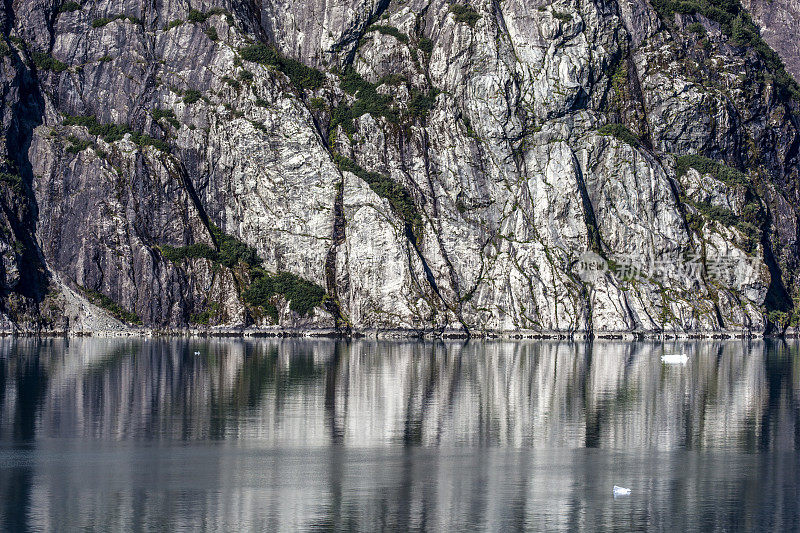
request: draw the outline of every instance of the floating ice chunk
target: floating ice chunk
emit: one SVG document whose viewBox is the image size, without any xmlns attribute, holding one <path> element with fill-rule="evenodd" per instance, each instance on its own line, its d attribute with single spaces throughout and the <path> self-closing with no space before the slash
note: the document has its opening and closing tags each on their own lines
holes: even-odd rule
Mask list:
<svg viewBox="0 0 800 533">
<path fill-rule="evenodd" d="M 613 495 L 615 496 L 619 496 L 630 495 L 631 493 L 631 489 L 626 488 L 615 485 L 613 487 Z"/>
<path fill-rule="evenodd" d="M 663 354 L 661 358 L 662 363 L 669 364 L 686 364 L 689 358 L 686 354 Z"/>
</svg>

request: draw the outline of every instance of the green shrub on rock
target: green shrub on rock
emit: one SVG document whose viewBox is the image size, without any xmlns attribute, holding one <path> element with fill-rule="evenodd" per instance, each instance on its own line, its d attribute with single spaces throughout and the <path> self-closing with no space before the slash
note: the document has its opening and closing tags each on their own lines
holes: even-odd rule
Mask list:
<svg viewBox="0 0 800 533">
<path fill-rule="evenodd" d="M 420 50 L 427 54 L 431 54 L 433 50 L 433 42 L 430 38 L 423 37 L 419 40 L 419 44 L 418 46 Z"/>
<path fill-rule="evenodd" d="M 272 47 L 265 44 L 257 44 L 244 47 L 240 51 L 240 55 L 244 60 L 272 66 L 287 75 L 294 86 L 301 90 L 306 89 L 315 89 L 319 88 L 323 85 L 325 78 L 322 72 L 316 69 L 309 67 L 298 61 L 284 56 Z"/>
<path fill-rule="evenodd" d="M 66 152 L 72 154 L 78 154 L 93 144 L 89 141 L 82 140 L 74 136 L 70 136 L 66 139 L 72 144 L 66 148 Z"/>
<path fill-rule="evenodd" d="M 638 137 L 634 134 L 624 125 L 616 123 L 608 124 L 598 128 L 598 133 L 605 136 L 612 136 L 636 148 L 640 143 Z"/>
<path fill-rule="evenodd" d="M 196 103 L 202 97 L 202 93 L 197 90 L 191 89 L 184 92 L 183 103 L 189 105 Z"/>
<path fill-rule="evenodd" d="M 219 39 L 218 33 L 215 27 L 211 26 L 210 26 L 204 30 L 204 32 L 211 41 L 218 41 Z"/>
<path fill-rule="evenodd" d="M 66 64 L 54 58 L 49 54 L 42 52 L 33 51 L 31 54 L 33 62 L 38 70 L 46 70 L 56 72 L 62 72 L 68 68 Z"/>
<path fill-rule="evenodd" d="M 324 289 L 318 285 L 288 272 L 280 272 L 274 275 L 270 275 L 260 270 L 256 275 L 248 288 L 243 291 L 243 299 L 250 304 L 269 310 L 270 306 L 274 307 L 272 300 L 275 295 L 282 295 L 288 301 L 290 309 L 302 316 L 308 316 L 315 307 L 320 307 L 323 303 L 326 294 Z"/>
<path fill-rule="evenodd" d="M 59 13 L 73 12 L 81 9 L 81 5 L 74 1 L 70 1 L 63 3 L 59 9 Z"/>
<path fill-rule="evenodd" d="M 188 22 L 195 23 L 204 23 L 212 16 L 220 14 L 223 14 L 229 17 L 231 15 L 224 8 L 215 7 L 206 12 L 202 12 L 196 9 L 190 9 L 189 13 L 187 18 Z"/>
<path fill-rule="evenodd" d="M 93 304 L 103 308 L 113 316 L 119 320 L 132 324 L 141 325 L 142 321 L 136 313 L 129 311 L 125 309 L 112 299 L 106 295 L 98 291 L 79 287 Z"/>
<path fill-rule="evenodd" d="M 181 25 L 185 22 L 181 19 L 177 19 L 167 23 L 164 27 L 164 31 L 168 31 Z"/>
<path fill-rule="evenodd" d="M 97 18 L 92 21 L 92 28 L 100 28 L 105 26 L 114 21 L 119 20 L 126 20 L 134 24 L 140 24 L 143 22 L 138 18 L 130 15 L 121 14 L 110 17 L 103 17 Z"/>
<path fill-rule="evenodd" d="M 210 229 L 216 244 L 216 248 L 204 243 L 198 243 L 182 246 L 163 245 L 158 248 L 163 258 L 177 265 L 187 260 L 204 259 L 228 268 L 240 268 L 246 272 L 245 279 L 250 278 L 249 283 L 243 288 L 241 296 L 245 302 L 264 311 L 277 323 L 278 312 L 273 300 L 278 295 L 282 295 L 288 302 L 291 310 L 303 316 L 309 315 L 315 307 L 321 307 L 326 297 L 326 291 L 318 285 L 288 272 L 268 273 L 261 268 L 262 261 L 255 249 L 231 235 L 224 233 L 218 226 L 211 225 Z M 211 314 L 203 312 L 191 320 L 196 323 L 206 323 Z"/>
<path fill-rule="evenodd" d="M 171 125 L 176 129 L 180 129 L 180 123 L 177 119 L 175 115 L 174 111 L 170 110 L 156 109 L 151 112 L 153 119 L 157 122 L 164 119 Z"/>
<path fill-rule="evenodd" d="M 453 14 L 455 21 L 461 23 L 465 23 L 474 28 L 474 26 L 481 16 L 472 6 L 465 4 L 454 4 L 450 4 L 449 10 L 451 14 Z"/>
<path fill-rule="evenodd" d="M 675 14 L 700 15 L 720 25 L 722 31 L 734 46 L 747 47 L 756 52 L 771 74 L 779 91 L 784 96 L 800 101 L 800 86 L 786 70 L 783 62 L 780 57 L 763 39 L 758 28 L 750 16 L 738 0 L 651 0 L 651 3 L 661 17 L 668 21 L 672 21 Z M 697 28 L 690 25 L 689 31 L 694 32 Z"/>
<path fill-rule="evenodd" d="M 361 167 L 354 161 L 337 153 L 334 158 L 340 170 L 351 172 L 367 183 L 377 195 L 389 201 L 390 205 L 397 214 L 416 231 L 420 231 L 422 226 L 422 219 L 410 193 L 400 184 L 383 174 L 367 171 Z"/>
<path fill-rule="evenodd" d="M 141 147 L 150 146 L 162 151 L 169 151 L 169 144 L 162 140 L 154 138 L 147 134 L 134 131 L 128 125 L 108 124 L 102 124 L 93 116 L 66 116 L 63 123 L 65 125 L 73 125 L 86 127 L 90 135 L 98 136 L 108 143 L 112 143 L 123 139 L 126 135 L 130 135 L 131 141 Z"/>
<path fill-rule="evenodd" d="M 440 92 L 436 89 L 432 89 L 425 93 L 412 88 L 411 93 L 411 98 L 408 104 L 408 111 L 411 116 L 416 117 L 422 117 L 427 116 L 428 112 L 434 108 L 436 103 L 436 98 Z"/>
<path fill-rule="evenodd" d="M 746 175 L 738 170 L 703 156 L 697 155 L 684 155 L 676 158 L 676 173 L 678 177 L 682 177 L 691 168 L 695 169 L 701 174 L 709 174 L 730 186 L 748 186 L 748 181 Z"/>
<path fill-rule="evenodd" d="M 0 182 L 4 183 L 12 188 L 15 192 L 20 193 L 24 191 L 24 183 L 23 179 L 20 175 L 16 173 L 4 172 L 0 172 Z"/>
<path fill-rule="evenodd" d="M 407 35 L 401 32 L 397 28 L 392 26 L 374 24 L 367 28 L 367 32 L 377 32 L 386 35 L 393 36 L 398 40 L 403 43 L 408 43 L 409 39 Z"/>
</svg>

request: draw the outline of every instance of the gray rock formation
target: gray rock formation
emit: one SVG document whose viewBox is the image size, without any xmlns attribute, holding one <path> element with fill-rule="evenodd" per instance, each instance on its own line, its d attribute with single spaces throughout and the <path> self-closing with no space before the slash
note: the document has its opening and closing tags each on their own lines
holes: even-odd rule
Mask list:
<svg viewBox="0 0 800 533">
<path fill-rule="evenodd" d="M 761 29 L 761 33 L 766 42 L 781 56 L 786 65 L 787 70 L 796 78 L 800 78 L 800 42 L 797 38 L 797 30 L 800 25 L 800 3 L 796 0 L 773 0 L 769 1 L 751 0 L 746 0 L 742 3 Z"/>
<path fill-rule="evenodd" d="M 745 13 L 636 0 L 540 3 L 498 2 L 220 2 L 129 0 L 82 2 L 23 0 L 2 7 L 3 163 L 0 226 L 2 321 L 6 331 L 88 331 L 141 325 L 150 328 L 231 327 L 491 333 L 495 332 L 616 334 L 620 332 L 779 331 L 794 320 L 798 286 L 797 233 L 800 90 Z"/>
</svg>

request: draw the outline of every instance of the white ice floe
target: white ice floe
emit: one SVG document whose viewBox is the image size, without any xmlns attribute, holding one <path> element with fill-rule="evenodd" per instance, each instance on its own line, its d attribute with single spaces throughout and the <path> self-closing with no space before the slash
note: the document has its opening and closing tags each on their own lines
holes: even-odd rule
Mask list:
<svg viewBox="0 0 800 533">
<path fill-rule="evenodd" d="M 689 358 L 686 354 L 663 354 L 661 358 L 662 363 L 669 364 L 686 364 Z"/>
<path fill-rule="evenodd" d="M 630 489 L 614 485 L 613 488 L 613 495 L 616 496 L 630 495 L 631 494 L 631 490 Z"/>
</svg>

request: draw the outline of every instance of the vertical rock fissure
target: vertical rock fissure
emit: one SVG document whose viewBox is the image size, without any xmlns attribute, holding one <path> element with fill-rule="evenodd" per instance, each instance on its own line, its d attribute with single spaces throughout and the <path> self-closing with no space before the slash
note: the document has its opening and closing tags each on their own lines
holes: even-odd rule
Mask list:
<svg viewBox="0 0 800 533">
<path fill-rule="evenodd" d="M 606 259 L 605 253 L 602 248 L 602 242 L 592 204 L 584 181 L 582 170 L 576 159 L 574 165 L 576 176 L 576 181 L 581 199 L 584 223 L 586 227 L 588 244 L 591 250 Z"/>
<path fill-rule="evenodd" d="M 583 171 L 577 159 L 573 155 L 576 175 L 576 181 L 581 199 L 584 222 L 587 232 L 588 244 L 591 250 L 603 258 L 607 260 L 606 256 L 602 248 L 602 242 L 594 211 L 583 176 Z M 586 319 L 587 335 L 592 336 L 594 327 L 592 313 L 592 304 L 589 292 L 582 280 L 578 280 L 581 287 L 581 295 L 585 303 L 586 313 L 585 321 Z"/>
<path fill-rule="evenodd" d="M 354 43 L 359 43 L 365 32 L 368 27 L 381 17 L 384 11 L 389 7 L 391 0 L 380 0 L 376 6 L 375 11 L 361 29 L 357 33 L 357 34 L 353 40 Z M 352 65 L 353 62 L 358 49 L 357 45 L 350 50 L 345 58 L 343 67 L 344 66 Z"/>
<path fill-rule="evenodd" d="M 199 217 L 210 237 L 216 249 L 219 250 L 221 244 L 212 228 L 212 224 L 193 185 L 186 169 L 182 161 L 177 162 L 183 186 L 197 212 Z M 241 295 L 243 290 L 241 281 L 232 268 L 230 271 L 237 294 Z M 250 312 L 246 306 L 244 306 L 245 315 L 247 322 L 252 320 Z"/>
<path fill-rule="evenodd" d="M 325 267 L 326 289 L 330 297 L 325 303 L 327 309 L 333 315 L 336 329 L 342 329 L 346 332 L 350 332 L 350 324 L 342 312 L 338 293 L 337 280 L 337 264 L 338 248 L 346 241 L 346 221 L 344 211 L 344 176 L 342 175 L 341 180 L 337 187 L 336 195 L 334 200 L 333 213 L 334 217 L 332 233 L 332 243 L 326 255 Z"/>
<path fill-rule="evenodd" d="M 197 212 L 200 219 L 207 231 L 212 241 L 217 248 L 220 246 L 214 233 L 211 228 L 211 222 L 189 177 L 183 162 L 176 161 L 183 186 Z"/>
<path fill-rule="evenodd" d="M 448 304 L 440 294 L 440 297 L 445 305 L 455 314 L 465 333 L 469 336 L 470 332 L 468 326 L 463 318 L 461 291 L 456 270 L 447 252 L 441 237 L 441 231 L 433 231 L 441 256 L 447 267 L 451 285 L 455 296 L 455 302 L 452 306 Z M 424 169 L 432 199 L 433 213 L 437 221 L 439 221 L 438 202 L 436 198 L 434 185 L 430 165 L 431 165 L 428 150 L 428 138 L 427 131 L 423 130 L 423 145 L 422 156 L 424 165 Z M 441 224 L 439 223 L 437 229 L 441 229 Z M 432 231 L 435 225 L 431 224 Z"/>
<path fill-rule="evenodd" d="M 420 262 L 424 272 L 426 281 L 437 298 L 444 304 L 445 308 L 453 312 L 457 317 L 465 332 L 469 335 L 468 327 L 461 317 L 461 313 L 449 305 L 441 293 L 432 270 L 422 252 L 420 244 L 415 233 L 414 225 L 404 220 L 404 235 Z M 335 289 L 335 278 L 336 246 L 336 221 L 334 227 L 334 243 L 326 256 L 326 283 Z M 365 26 L 358 34 L 355 42 L 360 42 L 367 28 L 375 21 L 379 19 L 382 14 L 389 6 L 391 0 L 382 0 L 376 7 L 375 11 Z M 355 56 L 359 46 L 355 46 L 345 57 L 343 68 L 352 65 L 355 60 Z M 335 162 L 337 161 L 337 153 L 334 147 L 329 144 L 327 139 L 323 139 L 323 143 Z M 324 137 L 316 120 L 313 120 L 320 137 Z M 400 144 L 400 153 L 403 154 L 402 135 L 399 140 Z M 436 213 L 437 207 L 434 203 L 433 209 Z M 409 256 L 409 267 L 411 270 L 412 266 Z M 430 180 L 428 185 L 432 187 Z M 363 178 L 356 173 L 357 177 Z M 336 212 L 336 205 L 333 211 Z M 452 270 L 452 265 L 448 263 Z"/>
<path fill-rule="evenodd" d="M 4 37 L 7 38 L 10 32 L 14 25 L 15 18 L 15 14 L 13 4 L 13 0 L 4 0 L 3 5 L 4 6 L 5 22 L 3 29 L 2 29 Z"/>
<path fill-rule="evenodd" d="M 774 255 L 770 241 L 768 228 L 773 225 L 773 217 L 768 205 L 766 210 L 767 220 L 762 230 L 761 241 L 763 252 L 763 258 L 770 275 L 770 281 L 764 301 L 764 306 L 767 312 L 769 333 L 777 329 L 778 325 L 769 320 L 769 312 L 776 311 L 785 313 L 793 310 L 794 306 L 793 302 L 783 282 L 782 272 L 777 260 Z"/>
<path fill-rule="evenodd" d="M 631 92 L 633 106 L 635 106 L 635 117 L 637 124 L 637 128 L 639 131 L 639 138 L 643 145 L 648 149 L 652 148 L 650 128 L 647 118 L 647 112 L 644 98 L 641 88 L 640 76 L 632 54 L 629 51 L 626 55 L 628 78 L 627 82 L 628 88 Z"/>
<path fill-rule="evenodd" d="M 421 251 L 419 246 L 411 224 L 405 222 L 405 235 L 419 259 L 425 274 L 426 280 L 434 293 L 442 303 L 446 309 L 452 312 L 461 325 L 464 332 L 467 336 L 471 335 L 469 328 L 464 320 L 460 310 L 450 305 L 441 293 L 432 270 Z"/>
<path fill-rule="evenodd" d="M 11 225 L 14 236 L 23 246 L 19 271 L 20 281 L 15 291 L 24 297 L 30 298 L 37 304 L 41 302 L 48 290 L 49 281 L 44 256 L 35 237 L 39 212 L 33 188 L 34 182 L 33 167 L 29 157 L 29 151 L 33 137 L 33 130 L 43 122 L 43 116 L 45 107 L 38 80 L 35 74 L 26 68 L 16 53 L 12 53 L 11 60 L 16 62 L 16 77 L 19 82 L 19 100 L 12 105 L 12 115 L 6 135 L 6 151 L 9 160 L 21 178 L 22 186 L 20 191 L 9 190 L 14 206 L 2 206 Z"/>
<path fill-rule="evenodd" d="M 420 250 L 416 236 L 410 223 L 404 223 L 404 233 L 406 238 L 412 247 L 419 259 L 426 277 L 426 279 L 434 293 L 444 302 L 444 299 L 441 294 L 432 271 Z"/>
</svg>

